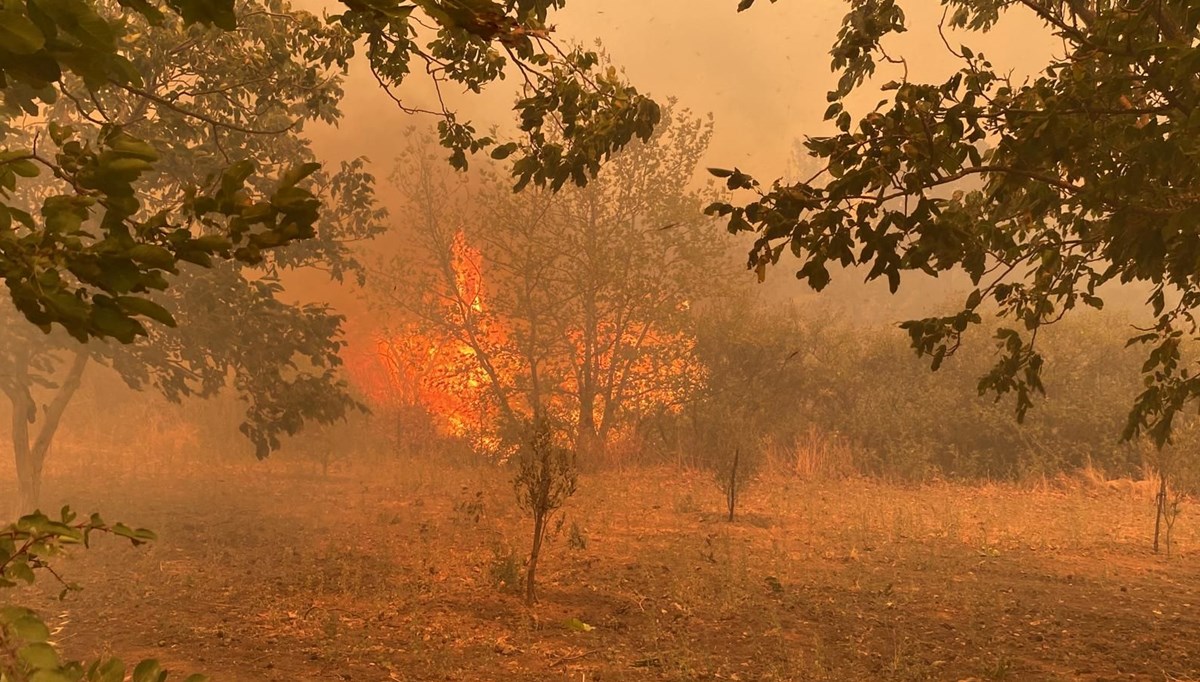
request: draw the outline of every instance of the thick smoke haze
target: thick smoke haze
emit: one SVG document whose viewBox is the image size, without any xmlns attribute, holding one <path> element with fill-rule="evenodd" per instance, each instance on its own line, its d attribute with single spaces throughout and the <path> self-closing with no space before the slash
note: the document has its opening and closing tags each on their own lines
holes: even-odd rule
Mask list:
<svg viewBox="0 0 1200 682">
<path fill-rule="evenodd" d="M 634 84 L 661 101 L 674 100 L 696 114 L 714 116 L 714 134 L 702 166 L 739 168 L 760 178 L 793 177 L 804 167 L 801 144 L 806 136 L 828 133 L 832 126 L 823 120 L 826 93 L 835 83 L 829 55 L 844 16 L 846 3 L 835 1 L 760 3 L 738 14 L 735 2 L 720 0 L 606 0 L 602 2 L 572 2 L 552 19 L 559 39 L 567 43 L 600 44 Z M 428 116 L 406 114 L 390 99 L 361 62 L 348 76 L 342 108 L 346 115 L 341 127 L 312 127 L 315 150 L 330 161 L 367 156 L 379 179 L 380 200 L 394 210 L 395 200 L 387 178 L 413 127 L 426 128 L 436 123 Z M 1018 15 L 989 35 L 947 31 L 946 38 L 956 48 L 963 41 L 1012 71 L 1015 78 L 1031 75 L 1058 46 L 1054 37 L 1031 16 Z M 854 315 L 868 322 L 895 321 L 921 310 L 931 296 L 938 301 L 963 288 L 947 279 L 919 283 L 896 298 L 889 297 L 884 283 L 861 284 L 861 276 L 851 273 L 838 277 L 826 301 L 842 302 Z M 948 76 L 956 67 L 936 29 L 943 10 L 932 2 L 912 8 L 911 32 L 891 43 L 894 56 L 906 58 L 911 79 L 935 82 Z M 480 129 L 512 130 L 515 80 L 511 78 L 478 96 L 444 92 L 449 105 Z M 300 276 L 290 286 L 298 297 L 330 301 L 353 316 L 365 313 L 359 301 L 316 277 Z M 436 109 L 437 99 L 427 80 L 417 73 L 397 93 L 406 106 Z M 786 298 L 809 296 L 809 288 L 795 282 L 786 263 L 770 276 L 764 291 Z M 864 113 L 879 99 L 870 93 L 856 95 L 851 106 Z M 875 79 L 881 83 L 898 76 L 901 67 L 883 64 Z M 312 0 L 300 4 L 314 11 L 336 11 L 336 2 Z M 745 255 L 737 248 L 729 259 L 742 264 Z M 698 172 L 696 182 L 708 181 L 707 173 Z"/>
<path fill-rule="evenodd" d="M 0 408 L 1 508 L 14 522 L 0 525 L 0 682 L 476 682 L 832 682 L 1200 680 L 1200 354 L 1200 15 L 1193 0 L 31 0 L 0 0 Z M 997 5 L 1010 8 L 984 33 L 949 29 L 947 14 L 986 24 Z M 831 65 L 838 43 L 878 66 L 860 85 L 862 61 Z"/>
</svg>

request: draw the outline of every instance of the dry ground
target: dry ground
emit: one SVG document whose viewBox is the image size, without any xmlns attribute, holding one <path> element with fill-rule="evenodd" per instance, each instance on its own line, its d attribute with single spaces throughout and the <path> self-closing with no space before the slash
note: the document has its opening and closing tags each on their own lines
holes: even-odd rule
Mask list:
<svg viewBox="0 0 1200 682">
<path fill-rule="evenodd" d="M 63 571 L 85 588 L 63 601 L 27 594 L 59 630 L 57 640 L 73 655 L 156 656 L 178 671 L 205 671 L 218 681 L 391 680 L 1179 680 L 1200 679 L 1200 512 L 1188 506 L 1175 529 L 1175 556 L 1167 560 L 1148 552 L 1151 500 L 1143 491 L 933 485 L 906 489 L 864 481 L 804 482 L 778 475 L 762 481 L 748 494 L 741 519 L 731 525 L 719 517 L 721 497 L 706 475 L 668 470 L 634 470 L 585 476 L 543 564 L 542 602 L 529 610 L 505 586 L 529 541 L 504 474 L 493 469 L 441 470 L 424 463 L 381 465 L 369 473 L 337 471 L 327 480 L 303 465 L 280 462 L 185 474 L 50 480 L 50 497 L 159 531 L 160 542 L 137 550 L 111 540 L 63 561 Z"/>
</svg>

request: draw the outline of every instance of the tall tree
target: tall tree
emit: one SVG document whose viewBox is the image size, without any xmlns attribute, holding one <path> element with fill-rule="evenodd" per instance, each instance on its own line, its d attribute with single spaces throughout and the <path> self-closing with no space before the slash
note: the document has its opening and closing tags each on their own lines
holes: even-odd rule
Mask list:
<svg viewBox="0 0 1200 682">
<path fill-rule="evenodd" d="M 703 383 L 703 371 L 692 353 L 689 306 L 714 285 L 723 247 L 705 236 L 702 194 L 687 189 L 711 133 L 708 122 L 681 112 L 669 115 L 648 142 L 635 144 L 618 154 L 587 187 L 513 194 L 486 172 L 472 181 L 439 175 L 428 154 L 416 149 L 397 170 L 415 222 L 410 227 L 418 248 L 389 263 L 377 277 L 387 305 L 405 310 L 418 321 L 412 329 L 443 351 L 442 376 L 455 396 L 469 396 L 474 415 L 493 415 L 501 428 L 492 438 L 513 443 L 527 420 L 549 416 L 565 426 L 579 451 L 601 450 L 614 432 L 664 403 L 678 402 Z"/>
<path fill-rule="evenodd" d="M 964 270 L 975 286 L 958 313 L 905 322 L 914 348 L 938 367 L 989 305 L 1012 323 L 996 330 L 999 360 L 979 384 L 980 392 L 1015 393 L 1017 415 L 1022 417 L 1042 388 L 1038 331 L 1080 306 L 1101 307 L 1103 284 L 1141 282 L 1152 291 L 1147 303 L 1156 320 L 1129 341 L 1151 346 L 1143 370 L 1145 390 L 1136 397 L 1124 434 L 1128 439 L 1146 431 L 1160 445 L 1169 440 L 1175 416 L 1200 393 L 1200 376 L 1185 358 L 1186 339 L 1200 332 L 1193 311 L 1200 302 L 1200 184 L 1195 113 L 1200 94 L 1195 75 L 1200 51 L 1200 13 L 1193 3 L 1176 0 L 1131 3 L 1102 0 L 941 0 L 946 10 L 939 32 L 958 70 L 941 83 L 911 81 L 903 56 L 888 51 L 889 39 L 908 28 L 901 0 L 853 0 L 831 54 L 839 79 L 826 114 L 838 132 L 809 138 L 805 144 L 821 171 L 806 181 L 765 186 L 738 169 L 713 171 L 732 189 L 756 193 L 746 203 L 718 202 L 710 212 L 728 217 L 730 231 L 758 233 L 749 261 L 761 274 L 790 250 L 800 262 L 797 277 L 819 290 L 830 281 L 829 264 L 868 267 L 867 279 L 886 278 L 894 292 L 906 274 Z M 948 31 L 987 33 L 1016 13 L 1031 14 L 1062 41 L 1063 50 L 1049 59 L 1041 73 L 1023 82 L 967 45 L 955 46 Z M 882 86 L 888 98 L 859 119 L 846 110 L 848 97 L 863 89 L 882 66 L 896 77 Z"/>
<path fill-rule="evenodd" d="M 0 358 L 3 388 L 12 405 L 12 436 L 23 509 L 38 504 L 42 469 L 56 430 L 89 362 L 110 366 L 133 388 L 151 385 L 171 399 L 211 395 L 229 383 L 248 407 L 242 430 L 253 442 L 260 458 L 278 445 L 280 433 L 294 433 L 306 419 L 333 421 L 354 405 L 337 373 L 341 318 L 322 306 L 296 306 L 279 300 L 281 270 L 318 266 L 337 279 L 360 272 L 348 244 L 379 232 L 384 215 L 373 199 L 373 180 L 360 159 L 333 172 L 318 168 L 303 129 L 307 121 L 339 119 L 340 70 L 324 68 L 331 49 L 340 54 L 349 34 L 283 4 L 240 6 L 241 29 L 235 33 L 189 26 L 176 17 L 154 25 L 134 15 L 124 26 L 137 34 L 142 50 L 134 63 L 147 90 L 139 95 L 116 91 L 60 100 L 45 111 L 55 126 L 73 125 L 84 131 L 91 120 L 164 150 L 153 174 L 141 180 L 142 204 L 146 211 L 165 212 L 205 176 L 223 174 L 233 152 L 253 159 L 258 167 L 285 174 L 297 161 L 309 176 L 303 193 L 328 206 L 314 221 L 312 237 L 255 256 L 256 266 L 234 260 L 208 268 L 177 267 L 172 287 L 138 299 L 137 310 L 168 325 L 134 329 L 134 321 L 116 339 L 136 342 L 80 344 L 59 329 L 48 336 L 20 320 L 16 310 L 4 303 L 4 351 Z M 63 189 L 52 181 L 22 184 L 13 195 L 13 205 L 37 206 Z M 32 147 L 48 131 L 44 121 L 13 127 L 9 136 Z M 74 75 L 65 75 L 59 84 L 66 92 L 82 91 Z M 216 227 L 198 231 L 199 238 L 224 239 Z M 153 103 L 188 101 L 187 113 Z M 267 132 L 285 114 L 294 122 L 276 132 Z M 137 274 L 114 266 L 108 276 L 134 278 Z M 248 188 L 263 181 L 246 177 Z"/>
</svg>

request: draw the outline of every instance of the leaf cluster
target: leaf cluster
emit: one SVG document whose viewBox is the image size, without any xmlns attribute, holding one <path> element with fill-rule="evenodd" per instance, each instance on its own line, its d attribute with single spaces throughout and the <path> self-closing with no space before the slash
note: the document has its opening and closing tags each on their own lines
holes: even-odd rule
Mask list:
<svg viewBox="0 0 1200 682">
<path fill-rule="evenodd" d="M 963 270 L 975 285 L 958 313 L 904 323 L 916 351 L 937 367 L 958 348 L 965 330 L 980 323 L 982 310 L 995 310 L 1006 323 L 995 334 L 998 362 L 979 382 L 980 393 L 1013 394 L 1019 419 L 1042 391 L 1038 330 L 1080 307 L 1101 308 L 1103 285 L 1138 283 L 1147 288 L 1155 323 L 1133 341 L 1154 347 L 1143 372 L 1146 384 L 1129 416 L 1125 438 L 1148 432 L 1160 445 L 1169 439 L 1173 416 L 1200 392 L 1195 370 L 1177 361 L 1173 346 L 1199 331 L 1190 312 L 1200 301 L 1200 240 L 1195 107 L 1200 96 L 1193 74 L 1200 58 L 1195 10 L 1187 2 L 1067 3 L 1008 0 L 942 0 L 947 13 L 937 30 L 959 69 L 941 83 L 911 81 L 904 57 L 888 53 L 889 39 L 909 28 L 899 0 L 854 0 L 830 55 L 839 79 L 825 115 L 837 132 L 807 139 L 807 152 L 821 164 L 819 174 L 799 182 L 778 181 L 767 187 L 738 169 L 718 171 L 732 189 L 753 195 L 745 203 L 717 202 L 708 210 L 727 219 L 730 231 L 757 234 L 748 264 L 762 275 L 788 251 L 800 261 L 796 276 L 819 291 L 829 283 L 834 266 L 864 269 L 867 279 L 883 278 L 895 292 L 905 276 Z M 1040 73 L 1022 82 L 970 46 L 952 46 L 948 31 L 985 32 L 1019 12 L 1031 13 L 1062 41 L 1065 50 L 1048 61 Z M 899 77 L 881 87 L 885 96 L 873 110 L 856 119 L 846 108 L 847 99 L 885 66 Z"/>
<path fill-rule="evenodd" d="M 20 312 L 43 329 L 59 323 L 78 339 L 113 338 L 124 343 L 146 334 L 145 320 L 171 325 L 173 314 L 157 306 L 148 293 L 165 289 L 182 261 L 204 265 L 230 259 L 255 266 L 269 260 L 267 253 L 316 238 L 339 222 L 324 219 L 316 186 L 345 197 L 354 190 L 335 178 L 366 180 L 360 166 L 325 175 L 305 157 L 286 166 L 254 155 L 247 138 L 296 132 L 309 119 L 336 121 L 341 78 L 361 41 L 373 73 L 402 109 L 416 112 L 393 93 L 419 60 L 433 84 L 458 83 L 475 92 L 515 70 L 526 84 L 518 108 L 524 142 L 498 146 L 497 157 L 523 150 L 512 167 L 518 185 L 584 183 L 604 159 L 636 136 L 645 139 L 658 117 L 656 104 L 630 87 L 612 70 L 599 72 L 595 52 L 558 49 L 546 21 L 563 0 L 419 0 L 345 0 L 344 12 L 322 19 L 279 3 L 184 0 L 7 0 L 0 7 L 0 143 L 22 135 L 17 121 L 74 108 L 78 122 L 0 149 L 0 269 Z M 465 168 L 467 155 L 497 144 L 441 103 L 441 137 L 454 165 Z M 34 211 L 16 197 L 20 184 L 52 178 L 54 187 Z M 223 165 L 203 178 L 192 177 L 178 159 L 216 153 Z M 164 129 L 161 141 L 131 132 L 141 124 Z M 359 204 L 357 219 L 381 218 L 375 208 Z M 258 69 L 236 82 L 224 74 L 243 71 L 242 63 Z M 340 277 L 347 269 L 338 262 L 330 270 Z M 175 42 L 147 38 L 177 35 Z"/>
<path fill-rule="evenodd" d="M 0 679 L 10 682 L 163 682 L 168 676 L 156 660 L 142 660 L 128 674 L 123 662 L 115 658 L 85 663 L 64 659 L 52 642 L 49 628 L 35 612 L 24 607 L 10 605 L 0 608 Z M 0 530 L 0 589 L 12 588 L 20 583 L 32 584 L 40 572 L 47 572 L 64 585 L 63 595 L 79 587 L 65 582 L 52 566 L 52 560 L 63 555 L 68 549 L 77 546 L 89 547 L 93 535 L 100 533 L 126 538 L 135 546 L 154 541 L 154 532 L 120 523 L 108 524 L 96 513 L 82 520 L 67 506 L 56 519 L 39 512 L 30 513 Z M 207 678 L 201 675 L 190 675 L 185 682 L 204 682 Z"/>
</svg>

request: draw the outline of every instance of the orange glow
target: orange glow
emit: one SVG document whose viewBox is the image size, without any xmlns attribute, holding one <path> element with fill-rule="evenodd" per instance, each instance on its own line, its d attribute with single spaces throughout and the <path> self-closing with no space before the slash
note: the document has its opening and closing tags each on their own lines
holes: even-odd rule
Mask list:
<svg viewBox="0 0 1200 682">
<path fill-rule="evenodd" d="M 352 378 L 374 410 L 418 407 L 429 413 L 441 435 L 465 440 L 480 454 L 498 455 L 501 445 L 502 409 L 498 393 L 509 396 L 510 406 L 521 417 L 531 412 L 522 391 L 527 364 L 513 346 L 510 321 L 501 319 L 487 304 L 483 256 L 459 231 L 452 240 L 450 258 L 454 291 L 437 299 L 436 307 L 446 324 L 412 323 L 386 332 L 378 331 L 347 363 Z M 605 377 L 609 384 L 594 387 L 593 422 L 599 424 L 661 409 L 677 413 L 686 398 L 705 384 L 705 368 L 694 358 L 694 339 L 680 332 L 663 333 L 646 324 L 603 320 L 592 331 L 594 346 L 592 376 Z M 568 330 L 565 348 L 576 357 L 548 358 L 539 361 L 543 376 L 553 382 L 556 389 L 549 391 L 546 408 L 565 423 L 578 424 L 581 387 L 571 365 L 584 356 L 583 329 Z M 487 370 L 475 347 L 486 355 Z M 604 401 L 612 394 L 616 410 Z M 610 424 L 610 435 L 619 430 Z"/>
</svg>

